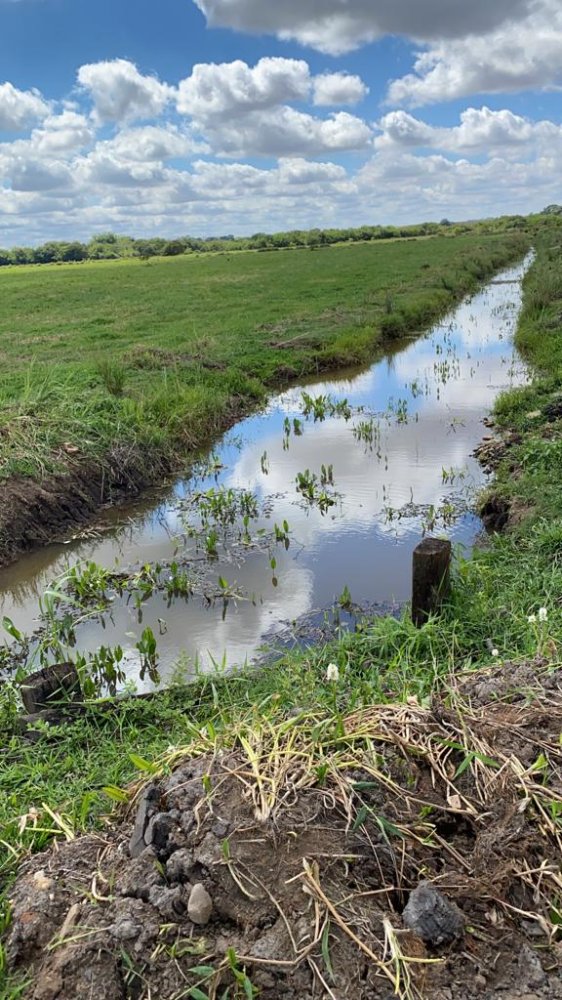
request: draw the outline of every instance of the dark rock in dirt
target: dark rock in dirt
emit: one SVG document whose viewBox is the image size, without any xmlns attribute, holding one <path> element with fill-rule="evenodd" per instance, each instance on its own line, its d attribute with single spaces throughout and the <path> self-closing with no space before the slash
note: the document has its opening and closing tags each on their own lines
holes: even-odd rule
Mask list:
<svg viewBox="0 0 562 1000">
<path fill-rule="evenodd" d="M 172 817 L 166 813 L 157 813 L 149 819 L 144 835 L 145 844 L 152 847 L 156 852 L 159 858 L 165 857 L 168 851 L 170 836 L 176 825 Z"/>
<path fill-rule="evenodd" d="M 156 811 L 159 797 L 159 792 L 157 787 L 153 785 L 149 785 L 143 792 L 139 803 L 134 827 L 129 842 L 129 851 L 132 858 L 136 858 L 145 850 L 149 842 L 145 840 L 145 835 L 149 821 Z"/>
<path fill-rule="evenodd" d="M 211 898 L 209 894 L 201 883 L 197 883 L 193 887 L 190 894 L 187 908 L 189 917 L 197 926 L 205 926 L 209 921 L 213 910 L 213 906 Z"/>
<path fill-rule="evenodd" d="M 405 926 L 424 941 L 428 946 L 435 948 L 452 943 L 462 937 L 464 930 L 464 916 L 455 904 L 453 904 L 429 882 L 422 882 L 411 894 L 402 916 Z"/>
</svg>

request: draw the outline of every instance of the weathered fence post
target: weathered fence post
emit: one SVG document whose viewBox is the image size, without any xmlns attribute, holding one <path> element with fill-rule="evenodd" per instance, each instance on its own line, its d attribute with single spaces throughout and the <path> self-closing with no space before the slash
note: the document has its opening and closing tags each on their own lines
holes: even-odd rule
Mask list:
<svg viewBox="0 0 562 1000">
<path fill-rule="evenodd" d="M 54 708 L 56 704 L 66 700 L 79 700 L 82 696 L 78 673 L 75 665 L 69 662 L 46 667 L 26 677 L 21 686 L 21 696 L 25 708 L 31 716 L 45 709 Z"/>
<path fill-rule="evenodd" d="M 433 614 L 438 611 L 443 601 L 448 597 L 450 590 L 450 567 L 452 551 L 451 541 L 432 538 L 425 538 L 415 549 L 413 555 L 412 602 L 412 620 L 418 628 Z"/>
</svg>

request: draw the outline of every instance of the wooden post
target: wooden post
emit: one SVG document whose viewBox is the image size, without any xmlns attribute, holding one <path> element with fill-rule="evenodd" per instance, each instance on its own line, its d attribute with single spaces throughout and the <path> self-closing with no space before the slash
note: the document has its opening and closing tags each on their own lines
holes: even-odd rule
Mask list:
<svg viewBox="0 0 562 1000">
<path fill-rule="evenodd" d="M 46 708 L 54 708 L 57 702 L 81 699 L 82 693 L 78 673 L 76 667 L 73 663 L 63 663 L 49 666 L 26 677 L 21 686 L 21 694 L 24 707 L 30 715 L 37 713 Z"/>
<path fill-rule="evenodd" d="M 412 608 L 412 620 L 418 628 L 433 614 L 438 611 L 442 603 L 448 596 L 450 592 L 450 567 L 452 551 L 451 541 L 427 537 L 415 549 L 413 555 Z"/>
</svg>

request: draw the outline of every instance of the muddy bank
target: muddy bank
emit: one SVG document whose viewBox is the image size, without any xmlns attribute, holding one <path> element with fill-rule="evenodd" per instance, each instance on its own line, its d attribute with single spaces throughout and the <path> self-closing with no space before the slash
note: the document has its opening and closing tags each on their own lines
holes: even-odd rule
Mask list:
<svg viewBox="0 0 562 1000">
<path fill-rule="evenodd" d="M 386 1000 L 395 995 L 440 1000 L 492 1000 L 501 991 L 506 1000 L 562 998 L 562 965 L 555 934 L 559 923 L 560 833 L 553 804 L 561 798 L 562 671 L 540 659 L 472 676 L 444 703 L 437 700 L 427 710 L 417 704 L 371 707 L 344 718 L 337 739 L 334 720 L 300 715 L 278 725 L 231 733 L 223 744 L 205 738 L 185 753 L 171 750 L 162 773 L 136 789 L 125 813 L 99 833 L 63 843 L 23 864 L 12 892 L 12 921 L 7 944 L 8 966 L 31 977 L 25 996 L 34 1000 L 87 1000 L 102 980 L 106 1000 L 258 995 L 268 1000 L 338 997 Z"/>
<path fill-rule="evenodd" d="M 89 522 L 106 505 L 123 503 L 138 497 L 144 490 L 171 473 L 174 464 L 169 457 L 154 454 L 148 457 L 132 447 L 121 454 L 117 451 L 102 462 L 76 462 L 67 473 L 47 477 L 41 483 L 30 479 L 16 478 L 3 483 L 0 490 L 0 566 L 8 565 L 22 555 L 56 540 L 64 539 L 73 529 Z"/>
</svg>

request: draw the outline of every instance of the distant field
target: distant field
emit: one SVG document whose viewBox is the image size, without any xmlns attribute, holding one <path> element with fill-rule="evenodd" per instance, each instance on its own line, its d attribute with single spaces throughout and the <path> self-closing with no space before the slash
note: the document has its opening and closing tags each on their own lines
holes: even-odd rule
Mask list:
<svg viewBox="0 0 562 1000">
<path fill-rule="evenodd" d="M 223 425 L 228 415 L 242 410 L 276 383 L 308 372 L 365 360 L 374 354 L 383 334 L 395 337 L 430 320 L 462 292 L 525 249 L 525 236 L 470 236 L 343 246 L 312 252 L 308 250 L 177 257 L 143 262 L 139 260 L 13 268 L 0 270 L 0 477 L 41 476 L 87 458 L 103 459 L 115 445 L 141 448 L 144 454 L 179 452 L 192 448 Z"/>
</svg>

